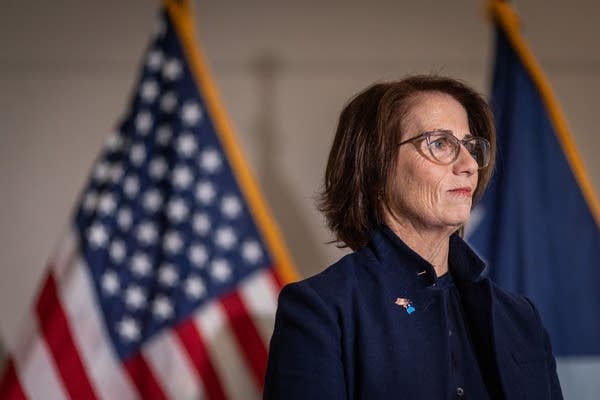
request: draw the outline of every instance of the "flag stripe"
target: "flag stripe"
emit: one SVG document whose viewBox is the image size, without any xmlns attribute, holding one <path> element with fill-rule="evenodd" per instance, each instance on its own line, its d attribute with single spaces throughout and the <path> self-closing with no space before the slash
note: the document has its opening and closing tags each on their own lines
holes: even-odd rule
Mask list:
<svg viewBox="0 0 600 400">
<path fill-rule="evenodd" d="M 273 269 L 263 269 L 255 273 L 246 280 L 240 284 L 240 295 L 244 303 L 247 307 L 250 315 L 259 333 L 264 344 L 268 346 L 274 327 L 274 317 L 276 312 L 277 294 L 279 291 L 279 287 L 274 277 Z"/>
<path fill-rule="evenodd" d="M 141 353 L 135 353 L 133 356 L 124 362 L 125 369 L 137 388 L 141 398 L 148 400 L 159 400 L 167 398 L 164 392 L 156 378 L 150 369 L 145 359 Z"/>
<path fill-rule="evenodd" d="M 177 337 L 170 329 L 164 333 L 158 335 L 145 346 L 143 352 L 149 367 L 160 382 L 168 398 L 176 399 L 196 399 L 205 398 L 201 383 L 193 374 L 193 369 L 181 346 Z"/>
<path fill-rule="evenodd" d="M 267 350 L 254 323 L 250 317 L 246 307 L 236 290 L 222 297 L 221 303 L 227 315 L 231 327 L 236 337 L 239 348 L 251 370 L 256 383 L 261 391 L 264 385 L 264 377 L 266 372 L 267 360 Z"/>
<path fill-rule="evenodd" d="M 194 319 L 200 336 L 204 338 L 210 359 L 214 365 L 225 392 L 226 398 L 235 399 L 260 399 L 260 394 L 237 347 L 236 340 L 233 336 L 222 308 L 217 302 L 210 302 L 199 311 Z"/>
<path fill-rule="evenodd" d="M 22 399 L 27 399 L 18 378 L 13 360 L 9 359 L 5 367 L 4 371 L 4 375 L 0 383 L 0 398 L 5 399 L 17 400 Z"/>
<path fill-rule="evenodd" d="M 22 388 L 25 393 L 27 398 L 38 399 L 66 399 L 67 395 L 50 354 L 45 341 L 40 335 L 36 321 L 32 319 L 27 321 L 24 331 L 28 334 L 18 338 L 18 343 L 14 355 L 14 362 L 16 371 Z"/>
<path fill-rule="evenodd" d="M 75 345 L 69 324 L 58 297 L 56 283 L 51 271 L 47 278 L 36 305 L 36 310 L 41 330 L 50 350 L 67 391 L 72 398 L 81 398 L 92 399 L 96 397 Z"/>
<path fill-rule="evenodd" d="M 94 387 L 100 398 L 108 399 L 115 398 L 124 399 L 132 399 L 137 397 L 136 390 L 123 373 L 121 364 L 112 348 L 112 344 L 97 308 L 93 297 L 94 289 L 92 285 L 87 266 L 83 260 L 79 259 L 70 273 L 61 275 L 58 283 L 63 306 L 69 320 L 77 322 L 71 324 L 73 336 Z"/>
<path fill-rule="evenodd" d="M 188 319 L 179 325 L 175 329 L 177 336 L 186 350 L 190 360 L 194 366 L 200 380 L 203 382 L 207 396 L 210 400 L 225 400 L 226 398 L 223 388 L 208 354 L 205 344 L 192 319 Z"/>
</svg>

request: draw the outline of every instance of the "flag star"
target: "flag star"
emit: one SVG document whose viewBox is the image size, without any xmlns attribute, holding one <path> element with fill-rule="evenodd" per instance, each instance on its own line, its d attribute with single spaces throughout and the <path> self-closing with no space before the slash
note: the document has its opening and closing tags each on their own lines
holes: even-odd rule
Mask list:
<svg viewBox="0 0 600 400">
<path fill-rule="evenodd" d="M 183 190 L 189 187 L 193 180 L 193 176 L 190 168 L 186 166 L 178 166 L 173 170 L 172 177 L 172 181 L 175 187 L 179 189 Z"/>
<path fill-rule="evenodd" d="M 221 211 L 225 217 L 232 219 L 239 216 L 242 210 L 242 206 L 237 196 L 233 195 L 227 195 L 222 198 L 221 203 Z"/>
<path fill-rule="evenodd" d="M 104 292 L 108 295 L 113 295 L 117 293 L 120 288 L 120 282 L 118 276 L 115 272 L 111 271 L 106 271 L 102 276 L 101 281 L 101 285 Z"/>
<path fill-rule="evenodd" d="M 261 259 L 263 254 L 260 246 L 258 242 L 254 240 L 249 241 L 245 241 L 242 245 L 242 258 L 247 262 L 251 264 L 255 264 Z"/>
<path fill-rule="evenodd" d="M 151 103 L 155 100 L 159 93 L 159 86 L 155 80 L 146 80 L 141 84 L 140 91 L 140 96 L 143 101 L 147 103 Z"/>
<path fill-rule="evenodd" d="M 164 158 L 160 157 L 161 158 L 155 158 L 150 162 L 149 167 L 149 173 L 151 177 L 157 180 L 158 180 L 162 179 L 165 175 L 168 167 L 166 162 L 165 162 Z"/>
<path fill-rule="evenodd" d="M 217 246 L 227 250 L 231 249 L 235 245 L 237 238 L 233 229 L 229 227 L 221 227 L 216 230 L 215 235 L 215 243 Z"/>
<path fill-rule="evenodd" d="M 157 296 L 154 300 L 152 306 L 152 310 L 154 315 L 158 318 L 162 320 L 168 319 L 172 317 L 174 313 L 173 307 L 171 303 L 166 296 Z"/>
<path fill-rule="evenodd" d="M 185 132 L 178 138 L 176 146 L 177 150 L 181 155 L 185 157 L 189 157 L 193 155 L 197 148 L 197 143 L 194 135 L 189 132 Z"/>
<path fill-rule="evenodd" d="M 110 246 L 109 252 L 111 259 L 117 263 L 119 263 L 123 261 L 126 255 L 126 247 L 123 241 L 118 239 L 114 241 L 113 241 Z"/>
<path fill-rule="evenodd" d="M 141 277 L 149 275 L 152 266 L 149 258 L 146 254 L 137 252 L 139 253 L 134 254 L 131 260 L 131 270 L 136 276 Z"/>
<path fill-rule="evenodd" d="M 167 206 L 167 213 L 169 220 L 175 222 L 179 222 L 183 221 L 188 214 L 189 210 L 184 200 L 180 198 L 170 200 Z"/>
<path fill-rule="evenodd" d="M 96 206 L 98 199 L 98 197 L 95 191 L 91 191 L 86 193 L 83 200 L 82 207 L 86 212 L 90 212 L 94 210 Z"/>
<path fill-rule="evenodd" d="M 162 195 L 158 189 L 152 189 L 146 192 L 145 191 L 142 201 L 142 205 L 146 211 L 151 212 L 149 213 L 156 212 L 160 208 L 163 202 Z"/>
<path fill-rule="evenodd" d="M 222 161 L 221 157 L 218 151 L 214 149 L 205 149 L 200 155 L 199 165 L 202 169 L 208 173 L 213 173 L 217 171 L 221 167 Z"/>
<path fill-rule="evenodd" d="M 133 164 L 133 165 L 138 167 L 142 164 L 145 159 L 146 155 L 146 151 L 144 146 L 141 144 L 136 144 L 132 146 L 130 154 L 130 158 Z"/>
<path fill-rule="evenodd" d="M 108 176 L 110 169 L 109 165 L 106 161 L 102 161 L 98 163 L 94 169 L 93 175 L 95 180 L 100 183 L 104 182 Z"/>
<path fill-rule="evenodd" d="M 163 62 L 163 53 L 159 50 L 152 50 L 148 55 L 146 62 L 146 64 L 151 71 L 155 71 L 159 70 L 162 66 Z"/>
<path fill-rule="evenodd" d="M 124 172 L 123 167 L 119 164 L 115 164 L 110 168 L 109 177 L 111 182 L 116 184 L 117 183 L 118 183 L 124 174 Z"/>
<path fill-rule="evenodd" d="M 193 265 L 200 268 L 203 267 L 208 260 L 208 252 L 205 246 L 201 245 L 192 245 L 188 251 L 188 255 L 190 260 Z"/>
<path fill-rule="evenodd" d="M 229 263 L 224 259 L 216 259 L 211 262 L 210 274 L 213 278 L 221 282 L 228 280 L 231 276 L 232 272 Z"/>
<path fill-rule="evenodd" d="M 91 245 L 96 249 L 105 246 L 108 239 L 108 235 L 104 226 L 99 223 L 95 223 L 87 229 L 87 238 Z"/>
<path fill-rule="evenodd" d="M 201 181 L 196 185 L 196 189 L 195 193 L 196 199 L 205 205 L 211 204 L 216 195 L 216 191 L 213 184 L 208 181 Z"/>
<path fill-rule="evenodd" d="M 165 113 L 170 114 L 174 111 L 177 106 L 178 102 L 178 99 L 174 92 L 168 92 L 161 96 L 160 105 L 160 109 Z"/>
<path fill-rule="evenodd" d="M 210 219 L 207 214 L 203 213 L 198 213 L 194 215 L 192 225 L 195 232 L 202 236 L 206 235 L 209 231 L 211 227 Z"/>
<path fill-rule="evenodd" d="M 134 198 L 137 194 L 139 190 L 139 181 L 137 177 L 135 176 L 128 176 L 125 178 L 124 185 L 124 191 L 127 197 L 131 199 L 132 198 Z"/>
<path fill-rule="evenodd" d="M 117 324 L 116 330 L 123 340 L 130 342 L 137 341 L 140 337 L 140 329 L 139 325 L 136 321 L 129 317 L 125 317 L 120 321 Z"/>
<path fill-rule="evenodd" d="M 156 142 L 161 145 L 164 146 L 168 145 L 172 136 L 172 132 L 170 127 L 169 126 L 165 124 L 166 125 L 162 125 L 157 129 Z"/>
<path fill-rule="evenodd" d="M 117 222 L 119 226 L 122 230 L 127 230 L 131 226 L 133 218 L 132 215 L 131 210 L 128 208 L 123 208 L 118 212 L 117 217 Z"/>
<path fill-rule="evenodd" d="M 109 193 L 104 193 L 106 194 L 101 195 L 99 200 L 98 203 L 98 208 L 101 213 L 106 215 L 110 215 L 114 210 L 116 207 L 116 203 L 113 195 Z"/>
<path fill-rule="evenodd" d="M 171 287 L 176 284 L 179 278 L 176 268 L 171 264 L 165 264 L 160 267 L 158 274 L 158 281 L 164 286 Z"/>
<path fill-rule="evenodd" d="M 181 118 L 183 122 L 186 126 L 194 126 L 201 120 L 203 116 L 203 112 L 199 105 L 194 101 L 190 101 L 182 105 L 181 112 Z"/>
<path fill-rule="evenodd" d="M 175 231 L 170 231 L 165 234 L 164 239 L 163 246 L 166 251 L 171 254 L 175 254 L 180 252 L 183 246 L 183 241 L 180 234 Z"/>
<path fill-rule="evenodd" d="M 146 221 L 138 225 L 137 232 L 137 238 L 139 242 L 148 245 L 150 245 L 156 242 L 158 235 L 157 229 L 154 223 Z"/>
<path fill-rule="evenodd" d="M 165 62 L 162 68 L 162 73 L 163 77 L 167 80 L 173 81 L 179 78 L 182 72 L 182 66 L 180 61 L 176 58 L 171 58 Z"/>
<path fill-rule="evenodd" d="M 125 303 L 128 308 L 132 310 L 138 310 L 144 308 L 147 303 L 146 296 L 144 292 L 140 287 L 136 286 L 129 286 L 125 291 Z"/>
<path fill-rule="evenodd" d="M 147 302 L 146 294 L 142 288 L 136 285 L 130 285 L 125 291 L 125 302 L 128 308 L 133 310 L 137 310 L 141 309 L 145 307 Z"/>
<path fill-rule="evenodd" d="M 148 111 L 141 111 L 136 115 L 135 120 L 135 127 L 137 132 L 144 136 L 148 134 L 148 133 L 152 127 L 153 123 L 153 118 L 152 114 Z"/>
<path fill-rule="evenodd" d="M 107 138 L 106 143 L 106 147 L 108 151 L 112 152 L 116 152 L 116 151 L 121 149 L 123 145 L 123 140 L 119 133 L 113 133 Z"/>
<path fill-rule="evenodd" d="M 206 288 L 204 282 L 198 277 L 191 277 L 185 280 L 184 287 L 184 291 L 188 297 L 192 298 L 192 299 L 196 300 L 200 298 L 206 294 Z"/>
</svg>

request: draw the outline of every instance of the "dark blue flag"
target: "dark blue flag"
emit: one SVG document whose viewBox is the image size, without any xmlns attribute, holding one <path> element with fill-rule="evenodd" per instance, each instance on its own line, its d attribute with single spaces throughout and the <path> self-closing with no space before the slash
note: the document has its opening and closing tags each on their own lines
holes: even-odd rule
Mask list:
<svg viewBox="0 0 600 400">
<path fill-rule="evenodd" d="M 496 51 L 491 102 L 496 120 L 498 143 L 497 167 L 489 189 L 481 203 L 474 211 L 468 239 L 488 263 L 490 276 L 503 287 L 531 298 L 538 308 L 551 338 L 554 353 L 558 357 L 600 357 L 600 291 L 596 286 L 600 281 L 600 264 L 597 257 L 600 252 L 599 210 L 597 201 L 568 131 L 541 71 L 519 35 L 515 14 L 505 2 L 493 2 L 496 31 Z"/>
</svg>

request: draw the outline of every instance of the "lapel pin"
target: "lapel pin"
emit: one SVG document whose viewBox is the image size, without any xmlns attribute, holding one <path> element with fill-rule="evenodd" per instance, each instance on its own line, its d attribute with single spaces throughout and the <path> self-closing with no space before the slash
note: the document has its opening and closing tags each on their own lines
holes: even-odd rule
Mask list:
<svg viewBox="0 0 600 400">
<path fill-rule="evenodd" d="M 395 302 L 395 304 L 403 307 L 408 314 L 411 314 L 417 310 L 409 299 L 403 298 L 398 297 Z"/>
</svg>

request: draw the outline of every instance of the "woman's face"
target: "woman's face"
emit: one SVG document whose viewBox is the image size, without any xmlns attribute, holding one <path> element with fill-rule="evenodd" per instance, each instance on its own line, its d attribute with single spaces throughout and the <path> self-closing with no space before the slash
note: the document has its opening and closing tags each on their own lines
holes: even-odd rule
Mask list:
<svg viewBox="0 0 600 400">
<path fill-rule="evenodd" d="M 398 154 L 395 172 L 392 182 L 391 208 L 398 223 L 413 225 L 421 230 L 436 230 L 460 227 L 468 220 L 472 204 L 472 197 L 477 185 L 478 175 L 478 167 L 476 162 L 462 145 L 457 159 L 449 165 L 441 165 L 432 161 L 426 146 L 425 140 L 398 147 Z M 425 132 L 436 130 L 449 130 L 460 140 L 470 134 L 467 113 L 460 103 L 449 95 L 443 93 L 434 92 L 420 94 L 413 101 L 404 120 L 401 141 L 415 137 Z"/>
</svg>

